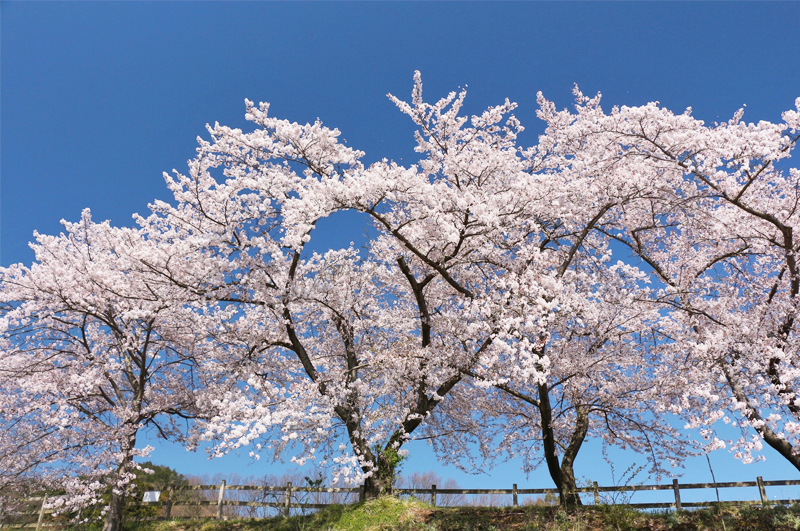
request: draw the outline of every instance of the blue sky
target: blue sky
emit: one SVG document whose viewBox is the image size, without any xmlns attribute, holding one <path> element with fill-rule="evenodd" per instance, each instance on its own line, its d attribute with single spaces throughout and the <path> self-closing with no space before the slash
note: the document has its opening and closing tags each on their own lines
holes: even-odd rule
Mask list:
<svg viewBox="0 0 800 531">
<path fill-rule="evenodd" d="M 800 94 L 800 3 L 518 2 L 505 3 L 325 2 L 4 2 L 0 3 L 0 266 L 34 259 L 27 245 L 34 231 L 58 233 L 60 219 L 77 220 L 83 207 L 91 207 L 95 219 L 126 225 L 155 198 L 170 199 L 161 172 L 184 169 L 207 122 L 245 127 L 243 98 L 271 102 L 271 115 L 302 122 L 320 118 L 327 125 L 339 128 L 348 145 L 366 151 L 366 162 L 383 158 L 413 162 L 413 124 L 384 96 L 389 92 L 408 99 L 414 70 L 421 70 L 428 101 L 461 87 L 468 86 L 466 112 L 476 113 L 507 98 L 520 103 L 516 114 L 527 128 L 520 141 L 531 145 L 543 128 L 535 117 L 537 90 L 563 107 L 571 105 L 573 82 L 587 94 L 602 92 L 606 109 L 615 104 L 637 105 L 656 100 L 678 112 L 691 105 L 696 116 L 707 121 L 726 120 L 745 103 L 747 121 L 778 120 Z M 406 471 L 434 469 L 442 476 L 456 477 L 463 486 L 524 484 L 535 488 L 552 486 L 544 467 L 527 479 L 513 461 L 486 476 L 470 476 L 440 466 L 424 447 L 413 449 Z M 236 472 L 249 476 L 278 471 L 265 461 L 249 466 L 247 457 L 210 461 L 179 449 L 159 446 L 152 459 L 186 473 Z M 725 452 L 711 455 L 718 480 L 749 480 L 760 474 L 773 479 L 799 478 L 800 474 L 769 451 L 766 462 L 743 467 Z M 353 239 L 348 231 L 362 223 L 355 215 L 323 223 L 314 235 L 320 247 L 340 245 Z M 578 457 L 576 473 L 608 484 L 611 476 L 595 445 Z M 690 463 L 685 478 L 694 481 L 711 480 L 704 458 Z"/>
</svg>

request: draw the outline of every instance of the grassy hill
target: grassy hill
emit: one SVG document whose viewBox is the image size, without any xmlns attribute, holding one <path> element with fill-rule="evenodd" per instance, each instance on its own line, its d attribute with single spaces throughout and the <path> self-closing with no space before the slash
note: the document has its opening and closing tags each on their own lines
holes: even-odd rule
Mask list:
<svg viewBox="0 0 800 531">
<path fill-rule="evenodd" d="M 532 506 L 500 508 L 463 507 L 459 508 L 434 508 L 417 500 L 387 497 L 350 506 L 333 506 L 312 515 L 256 520 L 239 519 L 223 521 L 209 520 L 192 520 L 153 522 L 125 525 L 126 531 L 592 531 L 599 530 L 630 531 L 661 530 L 686 531 L 717 530 L 784 531 L 800 529 L 800 506 L 767 508 L 726 508 L 677 513 L 671 512 L 647 513 L 620 506 L 585 507 L 574 511 L 566 511 L 558 507 Z"/>
</svg>

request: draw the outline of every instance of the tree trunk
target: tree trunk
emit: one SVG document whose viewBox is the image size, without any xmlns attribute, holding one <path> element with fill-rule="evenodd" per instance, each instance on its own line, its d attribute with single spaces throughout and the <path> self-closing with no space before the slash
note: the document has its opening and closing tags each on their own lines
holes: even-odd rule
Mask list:
<svg viewBox="0 0 800 531">
<path fill-rule="evenodd" d="M 120 531 L 122 526 L 122 522 L 125 499 L 125 493 L 116 494 L 113 489 L 110 496 L 109 508 L 107 513 L 102 531 Z"/>
<path fill-rule="evenodd" d="M 563 482 L 563 490 L 564 494 L 562 505 L 573 506 L 583 505 L 578 492 L 573 467 L 574 461 L 579 451 L 588 431 L 588 411 L 585 405 L 575 404 L 576 412 L 575 427 L 569 444 L 564 454 L 560 468 Z"/>
<path fill-rule="evenodd" d="M 389 450 L 374 454 L 377 465 L 373 470 L 373 474 L 364 481 L 364 491 L 366 499 L 373 499 L 383 495 L 390 495 L 395 477 L 396 461 L 393 457 L 395 455 L 393 451 Z"/>
<path fill-rule="evenodd" d="M 391 481 L 384 477 L 381 477 L 376 474 L 369 477 L 364 480 L 364 493 L 366 499 L 374 499 L 380 497 L 378 496 L 389 494 L 391 491 Z"/>
<path fill-rule="evenodd" d="M 563 506 L 581 506 L 582 502 L 578 493 L 573 468 L 573 463 L 588 430 L 588 413 L 584 406 L 576 406 L 577 414 L 576 427 L 569 445 L 564 455 L 563 462 L 559 464 L 554 433 L 552 429 L 552 408 L 549 398 L 549 391 L 546 385 L 539 385 L 539 407 L 541 418 L 541 424 L 544 454 L 550 475 L 559 492 L 559 504 Z"/>
<path fill-rule="evenodd" d="M 560 505 L 572 507 L 577 506 L 581 506 L 582 502 L 579 494 L 577 491 L 577 485 L 572 467 L 562 467 L 562 484 L 559 490 L 560 496 Z"/>
<path fill-rule="evenodd" d="M 114 480 L 112 484 L 108 509 L 102 531 L 121 531 L 122 528 L 123 516 L 126 495 L 124 487 L 120 488 L 118 484 L 120 477 L 128 468 L 133 458 L 132 451 L 135 446 L 136 440 L 136 430 L 134 430 L 128 440 L 127 448 L 125 448 L 125 456 L 118 466 L 116 472 Z"/>
</svg>

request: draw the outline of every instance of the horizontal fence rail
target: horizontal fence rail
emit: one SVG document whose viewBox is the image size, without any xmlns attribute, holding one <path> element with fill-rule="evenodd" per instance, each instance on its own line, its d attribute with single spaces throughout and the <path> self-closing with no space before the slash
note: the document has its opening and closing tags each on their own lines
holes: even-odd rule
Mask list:
<svg viewBox="0 0 800 531">
<path fill-rule="evenodd" d="M 284 516 L 290 515 L 291 509 L 322 509 L 335 503 L 298 503 L 293 501 L 293 494 L 305 493 L 357 494 L 359 502 L 365 499 L 364 487 L 350 488 L 322 487 L 298 487 L 288 483 L 282 486 L 228 485 L 224 480 L 218 485 L 168 486 L 166 501 L 138 502 L 134 506 L 153 506 L 165 508 L 163 519 L 170 519 L 172 507 L 190 507 L 195 506 L 216 507 L 216 519 L 223 519 L 223 507 L 257 507 L 278 508 Z M 765 487 L 800 486 L 800 480 L 780 480 L 764 481 L 760 475 L 754 482 L 679 483 L 677 479 L 670 484 L 610 486 L 599 486 L 596 482 L 591 486 L 574 489 L 579 493 L 594 494 L 594 505 L 600 505 L 600 493 L 627 493 L 641 491 L 672 491 L 674 501 L 651 503 L 624 503 L 628 506 L 643 509 L 673 509 L 680 511 L 685 508 L 708 507 L 719 505 L 728 506 L 757 506 L 788 505 L 800 503 L 800 499 L 768 499 Z M 469 489 L 437 488 L 436 484 L 428 488 L 398 488 L 391 490 L 394 495 L 429 495 L 432 506 L 437 506 L 437 495 L 502 495 L 511 496 L 511 506 L 518 506 L 518 495 L 558 494 L 558 490 L 553 488 L 518 488 L 515 483 L 511 489 Z M 680 492 L 695 489 L 720 489 L 754 487 L 758 489 L 759 500 L 681 502 Z M 279 501 L 246 501 L 225 499 L 226 491 L 258 491 L 282 494 L 283 499 Z M 27 503 L 40 502 L 38 510 L 21 514 L 38 516 L 35 526 L 37 530 L 48 525 L 44 523 L 45 514 L 52 513 L 47 507 L 48 496 L 28 498 Z M 175 500 L 176 493 L 194 491 L 215 491 L 217 500 Z M 32 523 L 26 527 L 34 527 Z"/>
</svg>

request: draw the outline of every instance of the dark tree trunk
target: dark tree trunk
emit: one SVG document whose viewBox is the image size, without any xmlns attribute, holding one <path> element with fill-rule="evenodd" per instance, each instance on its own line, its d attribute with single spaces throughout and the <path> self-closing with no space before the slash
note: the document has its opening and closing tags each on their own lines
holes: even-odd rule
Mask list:
<svg viewBox="0 0 800 531">
<path fill-rule="evenodd" d="M 573 467 L 574 461 L 586 436 L 588 429 L 588 411 L 585 405 L 576 405 L 576 414 L 575 427 L 569 444 L 564 454 L 560 468 L 562 477 L 564 494 L 562 498 L 562 505 L 572 506 L 583 505 L 578 492 Z"/>
<path fill-rule="evenodd" d="M 559 492 L 559 503 L 563 506 L 581 506 L 582 502 L 579 495 L 573 469 L 574 461 L 588 431 L 588 412 L 585 407 L 580 405 L 576 406 L 576 427 L 560 465 L 557 451 L 555 437 L 552 427 L 552 408 L 549 398 L 549 391 L 546 385 L 539 385 L 539 405 L 544 453 L 549 473 Z"/>
<path fill-rule="evenodd" d="M 582 501 L 578 492 L 577 491 L 577 485 L 571 467 L 567 474 L 562 468 L 562 484 L 559 489 L 560 499 L 560 505 L 568 507 L 580 506 L 582 505 Z"/>
<path fill-rule="evenodd" d="M 109 508 L 107 513 L 102 531 L 120 531 L 122 527 L 122 523 L 125 499 L 125 493 L 117 494 L 112 490 L 110 497 Z"/>
<path fill-rule="evenodd" d="M 364 494 L 366 499 L 374 499 L 379 497 L 379 496 L 391 494 L 391 492 L 393 477 L 387 477 L 377 473 L 369 477 L 364 480 Z"/>
<path fill-rule="evenodd" d="M 374 454 L 374 460 L 378 463 L 372 475 L 364 480 L 364 491 L 366 499 L 373 499 L 383 495 L 391 495 L 393 485 L 395 478 L 395 473 L 398 461 L 396 451 L 383 449 L 384 450 Z"/>
<path fill-rule="evenodd" d="M 539 406 L 541 417 L 541 425 L 543 445 L 543 449 L 547 466 L 551 477 L 559 492 L 559 502 L 564 505 L 563 479 L 558 460 L 554 435 L 552 428 L 552 408 L 549 399 L 549 391 L 546 385 L 539 384 L 538 388 L 539 392 Z"/>
<path fill-rule="evenodd" d="M 135 446 L 137 432 L 133 431 L 129 438 L 123 461 L 118 465 L 110 494 L 109 507 L 105 519 L 102 531 L 121 531 L 122 527 L 126 495 L 125 490 L 118 487 L 117 483 L 121 475 L 125 473 L 133 459 L 131 452 Z M 115 491 L 119 491 L 118 495 Z"/>
</svg>

